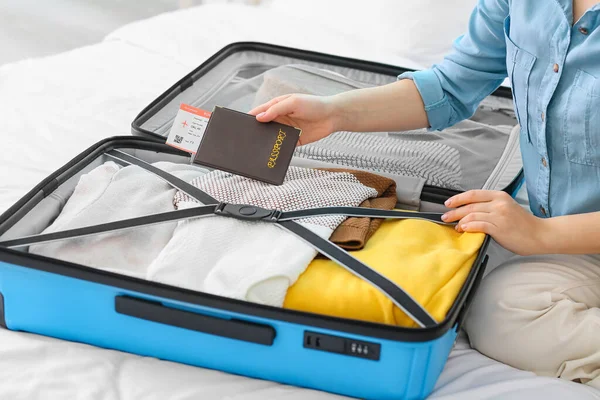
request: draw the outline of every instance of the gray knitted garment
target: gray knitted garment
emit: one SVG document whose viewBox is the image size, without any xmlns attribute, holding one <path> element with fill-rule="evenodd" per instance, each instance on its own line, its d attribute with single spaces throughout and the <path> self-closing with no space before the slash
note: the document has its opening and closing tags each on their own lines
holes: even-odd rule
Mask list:
<svg viewBox="0 0 600 400">
<path fill-rule="evenodd" d="M 201 189 L 220 201 L 229 203 L 253 205 L 269 209 L 277 209 L 283 211 L 291 211 L 321 207 L 342 206 L 354 207 L 358 206 L 367 199 L 377 197 L 378 194 L 376 190 L 363 184 L 351 173 L 343 172 L 335 172 L 303 168 L 291 166 L 288 170 L 283 184 L 279 186 L 266 183 L 222 171 L 216 170 L 192 180 L 191 184 Z M 329 227 L 332 231 L 347 218 L 343 215 L 326 215 L 301 219 L 297 221 Z M 182 191 L 177 191 L 174 198 L 174 207 L 179 208 L 179 202 L 195 201 Z"/>
<path fill-rule="evenodd" d="M 364 169 L 373 172 L 380 172 L 422 178 L 429 185 L 459 190 L 463 190 L 460 183 L 462 179 L 460 157 L 458 150 L 438 142 L 430 141 L 403 140 L 415 135 L 423 135 L 422 131 L 405 132 L 392 136 L 343 131 L 334 133 L 316 142 L 301 146 L 296 149 L 295 156 L 302 158 L 316 160 L 336 164 L 345 167 Z"/>
</svg>

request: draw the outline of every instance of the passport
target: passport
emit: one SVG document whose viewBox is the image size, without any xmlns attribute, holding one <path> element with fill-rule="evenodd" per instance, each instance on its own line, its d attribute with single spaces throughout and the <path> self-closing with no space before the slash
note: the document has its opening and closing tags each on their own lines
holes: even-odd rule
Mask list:
<svg viewBox="0 0 600 400">
<path fill-rule="evenodd" d="M 273 121 L 266 123 L 258 122 L 254 116 L 224 107 L 217 106 L 213 111 L 208 122 L 199 146 L 193 161 L 196 164 L 220 170 L 275 185 L 282 185 L 301 133 L 301 129 Z"/>
</svg>

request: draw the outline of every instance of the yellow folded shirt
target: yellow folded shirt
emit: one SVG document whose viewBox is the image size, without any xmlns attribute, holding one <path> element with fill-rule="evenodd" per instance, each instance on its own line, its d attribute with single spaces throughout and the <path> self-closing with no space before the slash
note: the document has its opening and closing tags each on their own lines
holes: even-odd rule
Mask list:
<svg viewBox="0 0 600 400">
<path fill-rule="evenodd" d="M 422 220 L 386 220 L 361 250 L 349 252 L 354 256 L 403 288 L 439 322 L 443 320 L 455 300 L 471 269 L 484 239 L 485 234 L 457 233 L 452 226 L 445 226 Z M 342 268 L 333 261 L 318 258 L 314 260 L 287 293 L 284 304 L 285 308 L 333 316 L 415 328 L 415 323 L 376 288 Z"/>
</svg>

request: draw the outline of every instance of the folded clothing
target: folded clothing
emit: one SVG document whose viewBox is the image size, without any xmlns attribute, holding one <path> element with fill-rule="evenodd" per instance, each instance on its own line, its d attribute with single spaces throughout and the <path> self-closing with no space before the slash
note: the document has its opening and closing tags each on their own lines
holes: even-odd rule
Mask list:
<svg viewBox="0 0 600 400">
<path fill-rule="evenodd" d="M 339 246 L 347 250 L 357 250 L 363 248 L 365 244 L 378 228 L 384 220 L 380 218 L 360 217 L 348 217 L 335 230 L 330 237 L 329 240 L 335 243 Z M 366 199 L 359 207 L 378 209 L 391 210 L 395 207 L 397 202 L 396 185 L 395 180 L 363 171 L 359 171 L 344 169 L 322 169 L 327 171 L 346 172 L 350 173 L 356 177 L 361 183 L 376 190 L 378 197 Z"/>
<path fill-rule="evenodd" d="M 277 209 L 283 211 L 290 211 L 320 207 L 339 206 L 357 206 L 368 198 L 377 197 L 378 192 L 375 188 L 366 186 L 352 173 L 340 171 L 332 171 L 295 167 L 289 167 L 283 185 L 273 185 L 237 175 L 217 170 L 194 179 L 191 184 L 201 189 L 219 201 L 228 203 L 252 205 L 268 209 Z M 347 217 L 343 215 L 327 215 L 300 219 L 296 222 L 329 227 L 332 231 Z M 179 190 L 174 197 L 174 205 L 178 208 L 180 202 L 198 202 Z"/>
<path fill-rule="evenodd" d="M 277 306 L 282 306 L 288 288 L 318 253 L 302 240 L 270 223 L 242 221 L 215 216 L 207 216 L 184 221 L 167 223 L 31 246 L 30 252 L 109 271 L 205 292 Z M 315 207 L 338 206 L 357 206 L 391 189 L 395 193 L 393 181 L 375 178 L 364 173 L 355 174 L 345 171 L 329 171 L 291 167 L 282 186 L 273 186 L 221 171 L 210 171 L 196 166 L 160 162 L 153 165 L 195 185 L 223 202 L 248 204 L 287 211 Z M 121 167 L 113 162 L 108 162 L 83 175 L 59 216 L 43 233 L 47 233 L 192 207 L 201 205 L 155 176 L 136 166 Z M 343 214 L 305 218 L 298 222 L 325 239 L 347 218 Z M 368 235 L 362 232 L 359 241 Z"/>
<path fill-rule="evenodd" d="M 355 168 L 370 171 L 375 173 L 382 172 L 406 176 L 422 178 L 429 185 L 452 189 L 461 190 L 462 173 L 459 151 L 440 142 L 430 141 L 403 140 L 403 137 L 382 135 L 371 133 L 339 131 L 332 134 L 318 141 L 298 147 L 294 155 L 301 158 L 328 162 L 348 168 Z"/>
<path fill-rule="evenodd" d="M 111 161 L 105 163 L 82 175 L 73 193 L 69 198 L 59 215 L 43 233 L 49 233 L 175 210 L 172 199 L 177 190 L 138 166 L 122 167 Z M 172 222 L 132 229 L 30 246 L 29 252 L 77 263 L 99 269 L 145 278 L 147 268 L 172 237 L 177 222 Z M 191 165 L 158 162 L 152 165 L 168 172 L 181 179 L 189 181 L 210 171 Z"/>
<path fill-rule="evenodd" d="M 275 306 L 282 306 L 288 289 L 318 253 L 301 239 L 276 225 L 264 222 L 244 221 L 212 216 L 180 222 L 175 230 L 173 237 L 149 269 L 149 279 L 184 287 L 193 290 Z M 283 184 L 276 186 L 220 171 L 215 171 L 194 179 L 191 183 L 222 202 L 244 204 L 285 211 L 328 206 L 358 206 L 367 199 L 377 197 L 378 191 L 362 184 L 352 173 L 290 167 Z M 342 215 L 308 217 L 296 221 L 324 238 L 328 238 L 346 217 Z M 182 192 L 176 192 L 174 203 L 178 209 L 193 207 L 200 204 Z"/>
<path fill-rule="evenodd" d="M 441 132 L 430 131 L 426 129 L 398 132 L 337 132 L 322 140 L 297 148 L 295 156 L 306 160 L 317 160 L 336 164 L 341 167 L 362 169 L 372 172 L 407 176 L 424 180 L 424 184 L 459 190 L 475 189 L 484 186 L 505 152 L 508 138 L 515 123 L 514 118 L 489 111 L 490 106 L 495 109 L 507 109 L 509 101 L 504 104 L 487 104 L 487 110 L 478 109 L 473 117 Z M 252 106 L 260 105 L 278 96 L 296 93 L 328 96 L 354 89 L 387 84 L 389 77 L 382 77 L 381 81 L 362 82 L 358 75 L 351 79 L 336 73 L 305 65 L 283 65 L 269 70 L 258 76 L 262 81 L 252 83 L 258 86 Z M 492 102 L 499 103 L 496 98 Z M 251 107 L 242 110 L 248 111 Z"/>
<path fill-rule="evenodd" d="M 294 155 L 302 158 L 328 162 L 347 168 L 358 168 L 376 173 L 380 172 L 422 178 L 430 185 L 452 189 L 462 190 L 462 181 L 461 158 L 458 150 L 444 143 L 428 140 L 433 136 L 422 130 L 404 132 L 400 135 L 389 135 L 384 132 L 336 132 L 321 140 L 297 148 Z M 253 106 L 260 105 L 278 96 L 295 93 L 319 95 L 332 95 L 349 90 L 371 86 L 331 72 L 301 65 L 285 65 L 265 72 L 263 80 L 256 94 Z M 418 135 L 419 140 L 410 140 L 411 134 Z"/>
<path fill-rule="evenodd" d="M 350 251 L 352 255 L 400 286 L 430 313 L 438 322 L 443 320 L 454 302 L 472 267 L 485 237 L 485 234 L 458 233 L 451 227 L 415 219 L 400 220 L 386 220 L 374 234 L 361 251 Z M 374 286 L 349 272 L 333 261 L 317 258 L 307 268 L 287 292 L 284 308 L 332 316 L 407 327 L 417 327 L 415 323 Z"/>
<path fill-rule="evenodd" d="M 236 220 L 215 215 L 33 246 L 31 252 L 88 266 L 190 289 L 259 303 L 343 317 L 400 325 L 411 325 L 410 320 L 377 289 L 329 260 L 315 258 L 317 252 L 301 239 L 274 224 Z M 352 226 L 343 214 L 303 218 L 298 222 L 322 237 L 329 238 L 339 228 L 338 235 L 362 249 L 352 254 L 403 287 L 436 318 L 442 319 L 455 298 L 471 266 L 483 239 L 483 235 L 458 234 L 452 228 L 417 220 L 386 221 L 357 218 Z M 381 208 L 392 208 L 396 186 L 388 180 L 368 173 L 338 169 L 322 170 L 291 167 L 282 186 L 274 186 L 221 171 L 209 171 L 195 166 L 160 162 L 153 165 L 193 184 L 223 202 L 248 204 L 287 211 L 318 207 L 371 205 Z M 123 167 L 108 161 L 83 176 L 59 216 L 44 232 L 53 232 L 162 212 L 201 206 L 196 201 L 141 168 L 134 166 Z"/>
<path fill-rule="evenodd" d="M 345 249 L 356 250 L 362 248 L 366 242 L 378 228 L 383 219 L 366 217 L 353 217 L 339 216 L 331 226 L 338 225 L 328 239 Z M 367 172 L 347 169 L 327 168 L 321 168 L 322 171 L 350 174 L 355 177 L 358 182 L 366 187 L 374 190 L 375 196 L 367 198 L 359 206 L 365 208 L 375 208 L 389 210 L 393 209 L 397 202 L 396 182 L 392 179 Z M 307 201 L 306 196 L 298 191 L 302 187 L 293 187 L 289 184 L 296 179 L 297 171 L 311 171 L 292 168 L 293 177 L 286 183 L 287 187 L 273 189 L 280 193 L 280 198 L 303 198 Z M 264 207 L 270 207 L 274 203 L 270 203 L 261 195 L 262 187 L 274 188 L 270 186 L 263 185 L 253 187 L 254 193 L 247 193 L 244 202 L 249 198 L 258 205 L 258 201 Z M 194 201 L 183 192 L 178 192 L 175 198 L 175 205 L 182 201 Z M 332 188 L 323 186 L 317 190 L 328 191 L 327 198 L 332 199 L 333 195 Z M 317 205 L 307 203 L 308 207 L 321 207 Z M 332 204 L 342 205 L 336 199 Z M 313 179 L 308 176 L 301 179 Z M 229 179 L 232 174 L 225 174 Z M 209 181 L 213 176 L 207 177 Z"/>
</svg>

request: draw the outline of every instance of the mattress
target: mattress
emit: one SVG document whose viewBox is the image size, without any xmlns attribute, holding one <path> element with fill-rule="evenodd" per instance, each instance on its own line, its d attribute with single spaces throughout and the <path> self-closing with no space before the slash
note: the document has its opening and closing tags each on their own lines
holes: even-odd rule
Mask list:
<svg viewBox="0 0 600 400">
<path fill-rule="evenodd" d="M 93 143 L 110 136 L 128 134 L 130 123 L 138 112 L 184 74 L 230 41 L 253 39 L 326 52 L 375 60 L 411 67 L 410 62 L 372 52 L 358 40 L 336 35 L 329 28 L 311 24 L 308 34 L 299 38 L 283 31 L 275 37 L 259 23 L 243 24 L 250 9 L 239 6 L 202 7 L 164 15 L 126 27 L 114 33 L 101 43 L 54 56 L 15 63 L 0 67 L 0 129 L 2 140 L 0 151 L 0 211 L 4 211 L 42 179 Z M 175 399 L 341 399 L 339 396 L 232 375 L 25 333 L 11 332 L 0 329 L 0 399 L 90 399 L 94 400 Z M 433 393 L 431 399 L 600 399 L 600 393 L 585 386 L 550 378 L 543 378 L 496 362 L 469 348 L 467 337 L 461 334 Z M 193 24 L 181 24 L 180 21 L 192 21 L 200 16 L 209 35 L 199 35 Z M 523 189 L 519 197 L 525 207 L 526 200 Z"/>
</svg>

